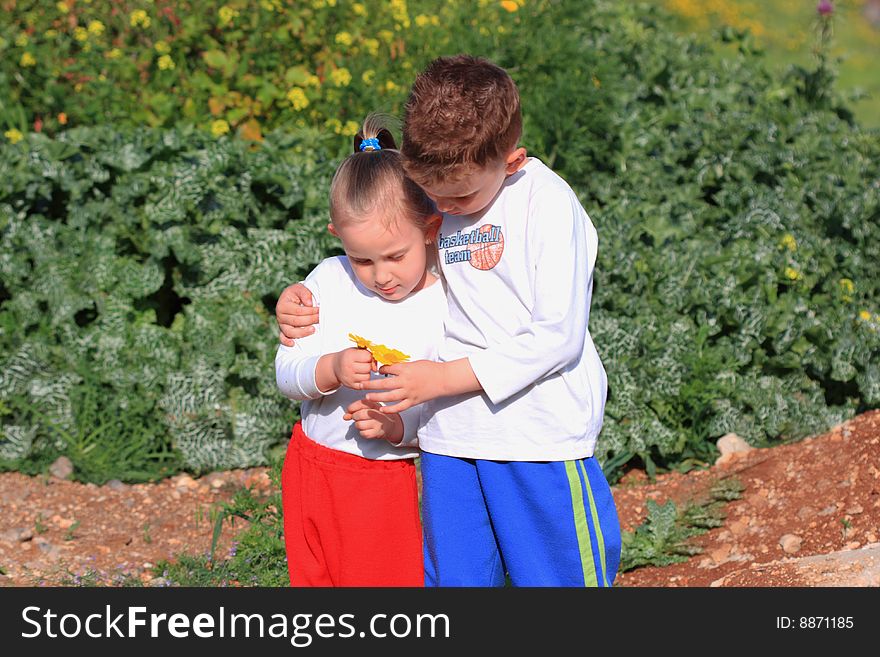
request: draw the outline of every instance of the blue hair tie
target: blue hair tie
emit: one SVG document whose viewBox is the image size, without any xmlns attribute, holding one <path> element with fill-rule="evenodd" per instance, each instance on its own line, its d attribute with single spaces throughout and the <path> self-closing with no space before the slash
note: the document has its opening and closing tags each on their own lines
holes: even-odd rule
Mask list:
<svg viewBox="0 0 880 657">
<path fill-rule="evenodd" d="M 382 149 L 377 138 L 374 137 L 372 138 L 363 139 L 359 147 L 360 151 L 377 151 Z"/>
</svg>

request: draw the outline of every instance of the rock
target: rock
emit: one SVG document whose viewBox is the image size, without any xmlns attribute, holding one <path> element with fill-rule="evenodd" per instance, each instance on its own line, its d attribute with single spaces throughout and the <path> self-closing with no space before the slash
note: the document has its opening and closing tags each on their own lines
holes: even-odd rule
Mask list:
<svg viewBox="0 0 880 657">
<path fill-rule="evenodd" d="M 49 468 L 50 474 L 56 478 L 64 480 L 68 479 L 72 476 L 74 469 L 72 462 L 67 456 L 59 456 L 52 464 Z"/>
<path fill-rule="evenodd" d="M 749 444 L 735 433 L 728 433 L 720 438 L 716 444 L 722 456 L 729 454 L 746 452 L 753 449 Z"/>
<path fill-rule="evenodd" d="M 12 543 L 29 541 L 33 538 L 34 532 L 32 528 L 24 527 L 16 527 L 18 528 L 13 528 L 0 533 L 0 540 Z"/>
<path fill-rule="evenodd" d="M 106 482 L 105 486 L 112 490 L 120 492 L 126 490 L 130 487 L 118 479 L 113 479 Z"/>
<path fill-rule="evenodd" d="M 798 536 L 791 534 L 786 534 L 779 539 L 779 544 L 786 553 L 793 554 L 799 551 L 803 540 Z"/>
<path fill-rule="evenodd" d="M 846 509 L 846 514 L 857 515 L 863 513 L 864 509 L 859 503 L 853 505 Z"/>
<path fill-rule="evenodd" d="M 166 587 L 170 585 L 169 580 L 163 577 L 157 577 L 150 580 L 147 584 L 150 587 Z"/>
<path fill-rule="evenodd" d="M 806 520 L 811 517 L 812 517 L 816 514 L 816 510 L 808 506 L 803 506 L 797 513 L 797 517 L 801 520 Z"/>
</svg>

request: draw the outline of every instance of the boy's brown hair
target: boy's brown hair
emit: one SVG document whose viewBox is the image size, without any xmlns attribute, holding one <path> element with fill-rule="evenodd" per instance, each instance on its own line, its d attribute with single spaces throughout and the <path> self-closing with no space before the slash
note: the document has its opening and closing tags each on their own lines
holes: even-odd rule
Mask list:
<svg viewBox="0 0 880 657">
<path fill-rule="evenodd" d="M 506 71 L 485 59 L 466 55 L 436 58 L 415 80 L 406 105 L 401 152 L 408 175 L 421 185 L 458 179 L 473 170 L 501 160 L 515 148 L 521 136 L 522 124 L 519 94 L 514 82 Z"/>
</svg>

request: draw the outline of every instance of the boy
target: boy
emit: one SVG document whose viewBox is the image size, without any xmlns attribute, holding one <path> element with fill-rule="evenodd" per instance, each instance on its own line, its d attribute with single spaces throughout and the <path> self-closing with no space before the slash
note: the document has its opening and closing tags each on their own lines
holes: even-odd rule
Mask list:
<svg viewBox="0 0 880 657">
<path fill-rule="evenodd" d="M 437 243 L 449 308 L 439 362 L 416 361 L 381 368 L 390 377 L 361 384 L 367 400 L 389 403 L 382 412 L 395 413 L 424 402 L 420 432 L 426 584 L 445 586 L 503 586 L 506 573 L 516 586 L 611 586 L 619 565 L 620 531 L 611 491 L 593 454 L 602 422 L 607 386 L 605 372 L 587 329 L 598 234 L 570 186 L 517 144 L 522 133 L 519 95 L 508 73 L 485 60 L 464 55 L 436 59 L 415 81 L 406 108 L 401 149 L 407 174 L 424 189 L 444 215 Z M 306 333 L 291 331 L 293 304 L 282 297 L 277 312 L 283 334 L 296 338 Z"/>
</svg>

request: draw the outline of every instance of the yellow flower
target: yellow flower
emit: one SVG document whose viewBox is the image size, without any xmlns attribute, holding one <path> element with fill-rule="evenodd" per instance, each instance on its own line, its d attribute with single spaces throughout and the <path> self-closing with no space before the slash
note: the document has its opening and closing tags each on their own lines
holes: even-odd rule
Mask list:
<svg viewBox="0 0 880 657">
<path fill-rule="evenodd" d="M 20 66 L 25 67 L 30 67 L 35 66 L 36 62 L 35 58 L 28 51 L 22 54 L 20 61 Z"/>
<path fill-rule="evenodd" d="M 342 125 L 340 121 L 335 118 L 331 118 L 325 122 L 325 126 L 333 130 L 336 134 L 340 134 L 342 130 Z"/>
<path fill-rule="evenodd" d="M 228 123 L 222 119 L 212 121 L 211 126 L 211 131 L 214 137 L 218 137 L 222 135 L 230 132 L 230 127 Z"/>
<path fill-rule="evenodd" d="M 440 17 L 437 15 L 433 15 L 429 18 L 431 18 L 431 24 L 435 26 L 439 26 L 440 24 Z"/>
<path fill-rule="evenodd" d="M 105 26 L 101 21 L 97 20 L 91 20 L 88 25 L 88 32 L 96 36 L 102 35 L 105 30 Z"/>
<path fill-rule="evenodd" d="M 56 7 L 61 14 L 65 14 L 69 13 L 70 9 L 67 3 L 68 2 L 60 1 L 56 3 Z"/>
<path fill-rule="evenodd" d="M 783 235 L 783 237 L 780 244 L 790 251 L 797 251 L 797 244 L 796 240 L 794 236 L 790 234 Z"/>
<path fill-rule="evenodd" d="M 68 123 L 68 118 L 66 114 L 67 113 L 62 112 L 57 115 L 57 119 L 60 125 L 65 125 Z"/>
<path fill-rule="evenodd" d="M 318 76 L 313 74 L 309 74 L 305 79 L 303 85 L 308 86 L 320 87 L 320 80 Z"/>
<path fill-rule="evenodd" d="M 117 59 L 121 57 L 123 53 L 119 48 L 114 48 L 107 52 L 106 58 L 110 59 Z"/>
<path fill-rule="evenodd" d="M 53 29 L 49 29 L 44 32 L 44 37 L 47 39 L 52 39 L 56 37 L 58 33 L 57 30 Z"/>
<path fill-rule="evenodd" d="M 390 93 L 395 91 L 399 89 L 400 88 L 397 84 L 390 80 L 388 80 L 385 84 L 385 90 Z"/>
<path fill-rule="evenodd" d="M 349 333 L 348 336 L 351 341 L 355 342 L 358 348 L 369 349 L 372 343 L 364 338 L 355 334 Z"/>
<path fill-rule="evenodd" d="M 785 272 L 785 276 L 792 281 L 796 280 L 800 277 L 800 273 L 795 269 L 791 267 L 786 267 Z"/>
<path fill-rule="evenodd" d="M 169 44 L 165 41 L 159 41 L 154 44 L 155 50 L 160 54 L 169 54 L 171 49 Z"/>
<path fill-rule="evenodd" d="M 308 106 L 310 102 L 302 88 L 298 87 L 293 87 L 288 92 L 286 96 L 291 103 L 294 110 L 299 111 Z"/>
<path fill-rule="evenodd" d="M 371 56 L 377 56 L 379 49 L 379 41 L 374 38 L 367 38 L 362 41 L 362 44 L 366 52 Z"/>
<path fill-rule="evenodd" d="M 383 365 L 392 365 L 409 360 L 410 356 L 398 350 L 381 345 L 373 344 L 369 349 L 374 359 L 379 363 Z"/>
<path fill-rule="evenodd" d="M 500 3 L 501 7 L 507 11 L 512 13 L 518 11 L 519 7 L 515 1 L 511 0 L 502 0 Z"/>
<path fill-rule="evenodd" d="M 390 0 L 389 4 L 393 20 L 401 27 L 406 28 L 410 28 L 410 22 L 406 0 Z"/>
<path fill-rule="evenodd" d="M 865 321 L 870 321 L 872 317 L 871 313 L 870 312 L 866 310 L 862 310 L 859 314 L 860 319 L 861 319 Z"/>
<path fill-rule="evenodd" d="M 29 43 L 29 39 L 26 33 L 20 33 L 15 40 L 15 45 L 19 47 L 25 47 Z"/>
<path fill-rule="evenodd" d="M 599 78 L 593 74 L 592 78 L 592 82 L 595 88 L 597 88 L 597 89 L 601 87 L 601 82 Z"/>
<path fill-rule="evenodd" d="M 175 63 L 171 57 L 171 56 L 166 54 L 159 57 L 157 62 L 159 70 L 169 70 L 175 68 Z"/>
<path fill-rule="evenodd" d="M 358 2 L 352 5 L 352 9 L 355 15 L 362 16 L 367 16 L 367 10 L 364 4 Z"/>
<path fill-rule="evenodd" d="M 389 30 L 382 30 L 377 33 L 381 40 L 387 43 L 391 43 L 394 36 L 393 32 Z"/>
<path fill-rule="evenodd" d="M 23 139 L 24 135 L 18 130 L 13 128 L 4 132 L 4 135 L 13 145 Z"/>
<path fill-rule="evenodd" d="M 82 90 L 84 85 L 82 83 L 78 83 L 74 85 L 74 90 L 76 93 L 80 93 Z"/>
<path fill-rule="evenodd" d="M 847 278 L 842 278 L 839 282 L 839 284 L 845 294 L 851 294 L 854 292 L 855 288 L 854 284 L 852 280 Z"/>
<path fill-rule="evenodd" d="M 345 136 L 352 137 L 357 134 L 360 125 L 356 122 L 348 119 L 342 128 L 341 134 Z"/>
<path fill-rule="evenodd" d="M 76 27 L 74 30 L 74 37 L 77 41 L 82 42 L 86 41 L 88 38 L 88 33 L 86 29 L 82 27 Z"/>
<path fill-rule="evenodd" d="M 151 24 L 151 18 L 147 14 L 145 10 L 139 9 L 134 11 L 130 15 L 130 24 L 132 27 L 136 27 L 140 26 L 147 29 Z"/>
<path fill-rule="evenodd" d="M 349 85 L 352 78 L 350 71 L 346 67 L 342 67 L 331 72 L 329 76 L 331 82 L 336 86 L 340 87 Z"/>
<path fill-rule="evenodd" d="M 373 83 L 375 76 L 375 72 L 372 68 L 367 70 L 362 73 L 362 80 L 366 85 L 370 85 Z"/>
<path fill-rule="evenodd" d="M 415 22 L 418 27 L 423 27 L 431 23 L 430 17 L 424 14 L 420 14 L 415 17 Z"/>
<path fill-rule="evenodd" d="M 233 20 L 239 16 L 239 11 L 227 5 L 225 5 L 218 10 L 218 14 L 220 21 L 221 25 L 226 25 L 230 24 Z"/>
<path fill-rule="evenodd" d="M 335 39 L 335 43 L 345 46 L 351 46 L 353 42 L 353 36 L 348 32 L 344 31 L 336 34 Z"/>
</svg>

